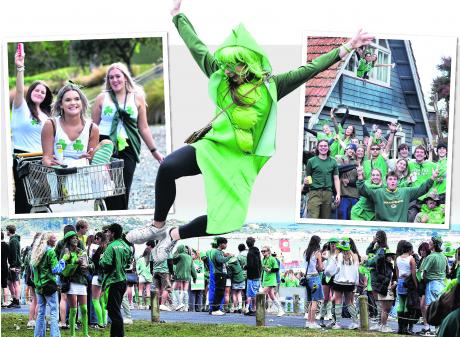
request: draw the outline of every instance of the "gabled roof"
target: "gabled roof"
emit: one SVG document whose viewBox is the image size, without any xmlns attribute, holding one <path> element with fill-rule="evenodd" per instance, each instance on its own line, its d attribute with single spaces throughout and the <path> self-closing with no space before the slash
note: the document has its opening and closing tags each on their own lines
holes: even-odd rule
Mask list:
<svg viewBox="0 0 460 337">
<path fill-rule="evenodd" d="M 341 60 L 313 78 L 306 82 L 306 88 L 305 113 L 317 113 L 326 101 L 331 88 L 335 84 L 341 69 L 345 62 Z M 349 38 L 333 37 L 308 37 L 307 44 L 307 62 L 310 62 L 317 57 L 334 49 L 346 42 Z"/>
</svg>

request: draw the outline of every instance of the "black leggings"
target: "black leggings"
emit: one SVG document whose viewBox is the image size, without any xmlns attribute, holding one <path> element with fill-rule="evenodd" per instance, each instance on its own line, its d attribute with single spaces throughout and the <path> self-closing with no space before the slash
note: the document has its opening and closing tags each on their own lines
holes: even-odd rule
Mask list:
<svg viewBox="0 0 460 337">
<path fill-rule="evenodd" d="M 176 194 L 176 187 L 175 180 L 185 176 L 192 176 L 201 174 L 196 158 L 195 148 L 191 146 L 185 146 L 168 155 L 161 164 L 157 174 L 155 186 L 155 208 L 154 221 L 165 221 L 168 213 L 175 200 Z M 207 221 L 207 216 L 203 215 L 196 218 L 186 225 L 179 227 L 179 234 L 182 239 L 203 236 L 211 236 L 206 233 Z"/>
</svg>

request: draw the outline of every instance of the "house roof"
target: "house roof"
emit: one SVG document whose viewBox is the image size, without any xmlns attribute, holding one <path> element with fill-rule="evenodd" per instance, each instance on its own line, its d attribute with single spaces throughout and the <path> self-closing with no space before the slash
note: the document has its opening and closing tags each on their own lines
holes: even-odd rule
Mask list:
<svg viewBox="0 0 460 337">
<path fill-rule="evenodd" d="M 341 69 L 345 62 L 342 60 L 329 67 L 327 70 L 320 73 L 308 81 L 306 83 L 305 113 L 317 113 L 324 104 L 327 98 L 331 88 L 335 83 Z M 335 37 L 308 37 L 307 44 L 307 62 L 310 62 L 317 57 L 334 49 L 346 42 L 349 38 Z"/>
</svg>

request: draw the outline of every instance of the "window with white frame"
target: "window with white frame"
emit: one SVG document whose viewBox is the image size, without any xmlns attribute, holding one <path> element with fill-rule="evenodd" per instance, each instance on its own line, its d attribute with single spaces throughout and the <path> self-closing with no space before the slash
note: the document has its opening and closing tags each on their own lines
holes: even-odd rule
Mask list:
<svg viewBox="0 0 460 337">
<path fill-rule="evenodd" d="M 400 145 L 404 143 L 405 143 L 405 133 L 400 131 L 395 134 L 392 147 L 390 150 L 390 158 L 397 158 L 398 150 L 397 150 Z"/>
<path fill-rule="evenodd" d="M 373 54 L 375 54 L 377 58 L 375 62 L 375 65 L 369 73 L 369 81 L 377 83 L 377 84 L 390 85 L 391 70 L 391 66 L 385 66 L 391 64 L 391 51 L 388 44 L 388 40 L 384 39 L 374 39 L 372 43 L 370 43 L 364 52 L 369 51 Z M 345 68 L 347 74 L 357 77 L 356 76 L 359 60 L 356 52 L 351 56 L 350 60 Z"/>
</svg>

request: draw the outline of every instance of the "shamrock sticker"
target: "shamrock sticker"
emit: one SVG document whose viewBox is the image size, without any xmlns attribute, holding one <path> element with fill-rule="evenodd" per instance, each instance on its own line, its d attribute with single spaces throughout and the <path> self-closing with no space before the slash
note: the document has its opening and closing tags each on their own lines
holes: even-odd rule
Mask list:
<svg viewBox="0 0 460 337">
<path fill-rule="evenodd" d="M 76 151 L 81 151 L 79 152 L 83 151 L 84 147 L 84 146 L 81 141 L 82 140 L 78 139 L 73 143 L 73 149 Z"/>
<path fill-rule="evenodd" d="M 132 116 L 132 115 L 134 112 L 132 108 L 133 107 L 130 107 L 126 108 L 126 113 L 127 111 L 128 115 Z"/>
<path fill-rule="evenodd" d="M 103 111 L 103 114 L 106 115 L 111 115 L 113 113 L 113 109 L 109 106 L 106 106 Z"/>
<path fill-rule="evenodd" d="M 58 139 L 60 140 L 56 143 L 59 144 L 60 144 L 63 150 L 65 150 L 67 146 L 66 142 L 62 139 Z"/>
<path fill-rule="evenodd" d="M 34 126 L 38 125 L 41 123 L 35 119 L 32 119 L 31 121 L 31 125 Z"/>
</svg>

